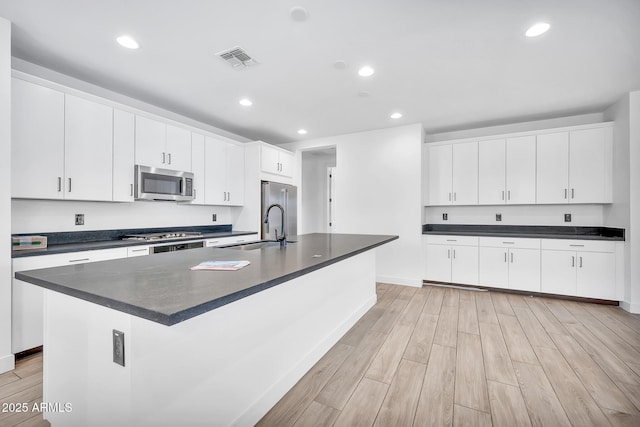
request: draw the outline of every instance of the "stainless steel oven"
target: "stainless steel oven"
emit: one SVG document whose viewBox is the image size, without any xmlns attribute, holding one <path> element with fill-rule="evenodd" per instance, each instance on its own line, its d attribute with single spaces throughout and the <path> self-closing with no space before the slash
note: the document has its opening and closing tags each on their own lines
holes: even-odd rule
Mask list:
<svg viewBox="0 0 640 427">
<path fill-rule="evenodd" d="M 198 241 L 196 242 L 170 243 L 162 245 L 158 245 L 150 247 L 150 253 L 153 254 L 183 250 L 198 248 L 204 248 L 204 241 Z"/>
</svg>

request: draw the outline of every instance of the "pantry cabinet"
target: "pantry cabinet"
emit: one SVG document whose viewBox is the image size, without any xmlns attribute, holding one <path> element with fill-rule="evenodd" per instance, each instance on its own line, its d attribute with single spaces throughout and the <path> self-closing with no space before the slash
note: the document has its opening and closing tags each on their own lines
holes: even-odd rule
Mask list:
<svg viewBox="0 0 640 427">
<path fill-rule="evenodd" d="M 477 284 L 478 280 L 478 238 L 465 236 L 441 236 L 429 235 L 425 236 L 426 258 L 426 272 L 425 276 L 427 280 L 438 282 L 447 282 L 465 284 Z"/>
<path fill-rule="evenodd" d="M 479 284 L 485 286 L 528 291 L 540 292 L 540 239 L 511 239 L 488 237 L 482 237 L 479 241 Z"/>
<path fill-rule="evenodd" d="M 478 203 L 478 145 L 476 141 L 456 144 L 435 145 L 427 147 L 428 165 L 428 205 L 473 205 Z"/>
<path fill-rule="evenodd" d="M 141 165 L 165 169 L 184 171 L 191 171 L 191 134 L 188 130 L 156 120 L 138 115 L 136 116 L 135 151 L 135 163 Z"/>
<path fill-rule="evenodd" d="M 553 133 L 537 135 L 537 202 L 543 204 L 590 203 L 610 203 L 612 199 L 612 130 L 610 126 Z"/>
<path fill-rule="evenodd" d="M 221 205 L 240 206 L 244 204 L 244 185 L 245 181 L 244 174 L 245 169 L 244 164 L 244 147 L 233 144 L 208 136 L 205 139 L 205 203 L 211 205 Z"/>
</svg>

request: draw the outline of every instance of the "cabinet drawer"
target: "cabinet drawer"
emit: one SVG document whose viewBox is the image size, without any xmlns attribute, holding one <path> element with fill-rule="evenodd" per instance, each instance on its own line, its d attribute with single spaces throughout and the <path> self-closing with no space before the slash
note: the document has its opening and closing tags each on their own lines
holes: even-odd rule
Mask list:
<svg viewBox="0 0 640 427">
<path fill-rule="evenodd" d="M 235 243 L 251 242 L 252 241 L 258 240 L 258 236 L 256 232 L 256 234 L 242 235 L 238 236 L 226 237 L 207 239 L 205 242 L 205 247 L 214 247 L 234 244 Z"/>
<path fill-rule="evenodd" d="M 127 250 L 127 256 L 129 257 L 144 256 L 149 255 L 149 250 L 150 246 L 146 245 L 144 246 L 138 246 L 128 247 Z"/>
<path fill-rule="evenodd" d="M 455 245 L 464 246 L 478 246 L 478 236 L 467 236 L 445 235 L 425 235 L 427 244 Z"/>
<path fill-rule="evenodd" d="M 542 249 L 575 251 L 598 252 L 606 252 L 611 253 L 615 252 L 615 242 L 607 241 L 582 240 L 556 239 L 543 239 L 541 245 Z"/>
<path fill-rule="evenodd" d="M 479 237 L 479 245 L 482 247 L 496 247 L 530 249 L 540 249 L 541 246 L 540 239 L 522 238 L 493 237 L 492 237 Z"/>
</svg>

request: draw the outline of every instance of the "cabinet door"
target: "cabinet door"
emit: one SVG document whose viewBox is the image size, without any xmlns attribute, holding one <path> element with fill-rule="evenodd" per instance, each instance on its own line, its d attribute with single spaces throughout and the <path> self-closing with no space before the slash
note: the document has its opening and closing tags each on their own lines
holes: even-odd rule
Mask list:
<svg viewBox="0 0 640 427">
<path fill-rule="evenodd" d="M 76 200 L 86 200 L 109 201 L 113 200 L 113 174 L 113 108 L 91 101 L 66 94 L 65 99 L 65 199 Z"/>
<path fill-rule="evenodd" d="M 598 128 L 570 132 L 569 165 L 570 203 L 604 203 L 611 202 L 612 185 L 611 174 L 611 150 L 609 141 L 611 128 Z"/>
<path fill-rule="evenodd" d="M 192 133 L 191 138 L 192 150 L 192 171 L 194 175 L 193 187 L 194 189 L 194 198 L 191 204 L 201 205 L 205 204 L 205 175 L 206 171 L 205 156 L 205 136 L 197 133 Z"/>
<path fill-rule="evenodd" d="M 577 252 L 577 295 L 583 297 L 595 298 L 613 300 L 618 300 L 615 290 L 616 275 L 615 266 L 615 253 L 610 253 Z"/>
<path fill-rule="evenodd" d="M 191 132 L 185 129 L 171 125 L 166 125 L 166 168 L 172 170 L 185 171 L 192 172 L 191 159 Z"/>
<path fill-rule="evenodd" d="M 279 151 L 280 174 L 284 176 L 291 177 L 293 176 L 294 164 L 295 162 L 293 153 L 283 152 L 285 151 Z"/>
<path fill-rule="evenodd" d="M 506 141 L 506 178 L 507 204 L 535 204 L 536 190 L 536 140 L 535 136 L 526 136 L 524 137 L 508 138 Z"/>
<path fill-rule="evenodd" d="M 64 173 L 64 95 L 60 92 L 15 78 L 12 81 L 12 144 L 11 148 L 12 164 L 12 198 L 60 199 L 63 197 L 62 184 Z"/>
<path fill-rule="evenodd" d="M 467 143 L 453 144 L 452 151 L 452 180 L 453 204 L 462 205 L 476 205 L 478 202 L 478 142 L 469 142 Z"/>
<path fill-rule="evenodd" d="M 136 116 L 135 123 L 135 164 L 159 168 L 168 168 L 167 164 L 166 141 L 166 125 L 161 122 L 141 116 Z"/>
<path fill-rule="evenodd" d="M 478 284 L 478 247 L 464 246 L 451 246 L 451 282 L 465 284 Z"/>
<path fill-rule="evenodd" d="M 207 136 L 205 140 L 205 203 L 208 205 L 223 205 L 228 204 L 227 200 L 226 179 L 227 175 L 226 142 Z"/>
<path fill-rule="evenodd" d="M 504 248 L 488 247 L 479 247 L 479 284 L 483 286 L 488 286 L 492 287 L 505 288 L 509 288 L 508 249 Z"/>
<path fill-rule="evenodd" d="M 506 197 L 505 188 L 505 173 L 506 151 L 504 138 L 496 140 L 480 141 L 478 144 L 478 203 L 482 205 L 494 205 L 505 204 Z"/>
<path fill-rule="evenodd" d="M 134 172 L 135 140 L 135 119 L 134 114 L 120 110 L 114 108 L 113 125 L 113 200 L 121 202 L 130 202 L 134 201 Z"/>
<path fill-rule="evenodd" d="M 576 252 L 566 251 L 541 250 L 541 292 L 563 295 L 576 295 L 577 290 L 576 283 Z"/>
<path fill-rule="evenodd" d="M 232 144 L 227 144 L 226 150 L 227 154 L 227 177 L 226 181 L 227 185 L 228 199 L 229 204 L 235 206 L 240 206 L 244 204 L 245 169 L 244 156 L 244 147 Z"/>
<path fill-rule="evenodd" d="M 541 280 L 540 276 L 541 262 L 540 249 L 515 249 L 510 249 L 508 254 L 509 262 L 509 288 L 513 289 L 537 292 L 540 292 L 540 286 Z"/>
<path fill-rule="evenodd" d="M 537 162 L 536 194 L 537 196 L 536 200 L 538 204 L 561 204 L 568 203 L 569 189 L 569 132 L 560 132 L 558 133 L 537 135 L 537 152 L 536 156 Z"/>
<path fill-rule="evenodd" d="M 430 146 L 427 148 L 428 162 L 428 205 L 448 205 L 452 203 L 452 145 L 439 145 L 437 146 Z"/>
<path fill-rule="evenodd" d="M 442 282 L 451 282 L 451 250 L 449 246 L 443 245 L 429 245 L 428 243 L 426 251 L 427 260 L 426 261 L 427 268 L 426 273 L 426 279 L 428 280 Z"/>
<path fill-rule="evenodd" d="M 268 173 L 279 174 L 279 151 L 276 149 L 262 144 L 261 148 L 261 170 Z"/>
</svg>

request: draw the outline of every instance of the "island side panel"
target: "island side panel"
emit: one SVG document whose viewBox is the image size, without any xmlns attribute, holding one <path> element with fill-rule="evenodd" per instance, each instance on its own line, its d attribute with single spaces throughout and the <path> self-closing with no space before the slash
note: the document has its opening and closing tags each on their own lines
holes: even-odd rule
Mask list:
<svg viewBox="0 0 640 427">
<path fill-rule="evenodd" d="M 304 375 L 375 302 L 375 251 L 368 251 L 172 326 L 166 326 L 63 295 L 47 298 L 45 360 L 45 400 L 73 403 L 74 412 L 49 414 L 45 418 L 65 425 L 114 425 L 114 412 L 119 425 L 192 425 L 206 421 L 216 426 L 253 425 Z M 111 356 L 111 329 L 118 329 L 125 333 L 126 367 L 113 364 Z M 73 333 L 61 336 L 70 325 L 75 325 Z M 219 274 L 202 270 L 202 274 Z M 71 360 L 67 354 L 77 354 Z"/>
</svg>

